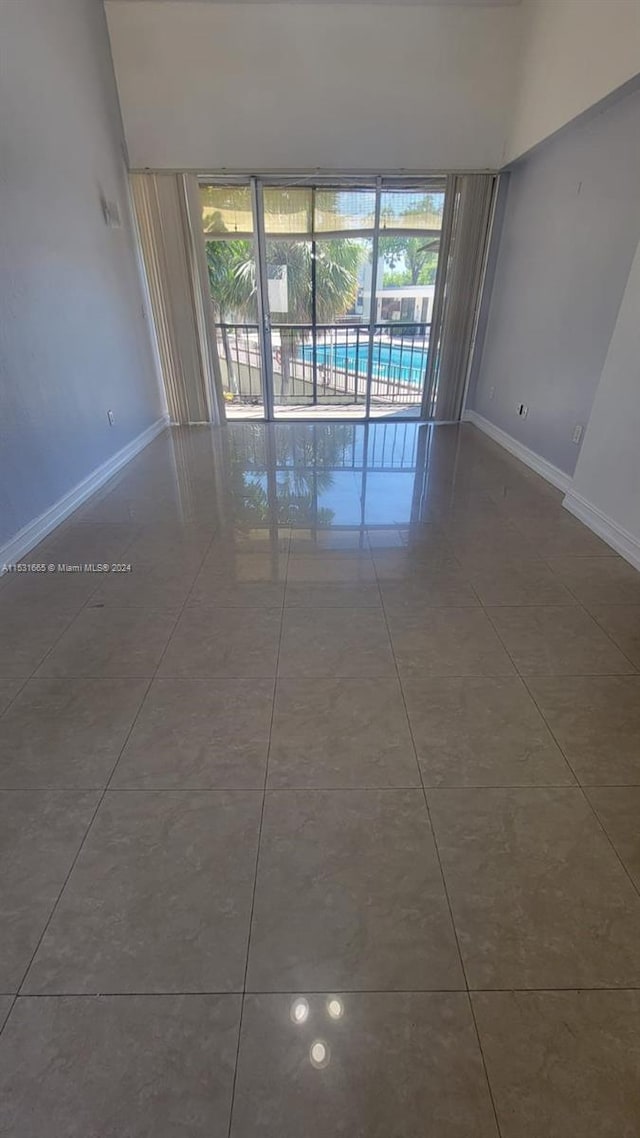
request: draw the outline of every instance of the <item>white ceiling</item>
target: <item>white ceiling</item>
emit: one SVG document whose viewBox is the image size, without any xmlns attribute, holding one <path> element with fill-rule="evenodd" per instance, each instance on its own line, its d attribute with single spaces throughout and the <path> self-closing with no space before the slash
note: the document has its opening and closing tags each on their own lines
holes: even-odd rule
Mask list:
<svg viewBox="0 0 640 1138">
<path fill-rule="evenodd" d="M 265 4 L 281 2 L 295 4 L 365 4 L 370 3 L 402 6 L 467 7 L 506 7 L 519 5 L 522 0 L 196 0 L 196 2 L 213 4 L 220 3 L 240 4 L 245 3 L 260 3 Z M 141 0 L 145 2 L 193 2 L 193 0 Z M 137 0 L 115 0 L 115 2 L 137 2 Z"/>
</svg>

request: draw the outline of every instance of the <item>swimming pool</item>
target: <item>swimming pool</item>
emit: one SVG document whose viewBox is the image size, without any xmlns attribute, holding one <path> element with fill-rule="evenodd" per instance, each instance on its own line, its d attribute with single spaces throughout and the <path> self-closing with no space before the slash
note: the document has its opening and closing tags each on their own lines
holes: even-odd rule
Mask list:
<svg viewBox="0 0 640 1138">
<path fill-rule="evenodd" d="M 400 382 L 417 386 L 423 382 L 427 362 L 428 350 L 425 346 L 410 342 L 397 346 L 374 340 L 372 378 L 390 382 Z M 368 344 L 362 341 L 359 346 L 355 344 L 317 344 L 317 363 L 319 367 L 337 370 L 366 377 L 368 361 Z M 313 358 L 313 345 L 304 345 L 300 350 L 300 358 L 310 362 Z"/>
</svg>

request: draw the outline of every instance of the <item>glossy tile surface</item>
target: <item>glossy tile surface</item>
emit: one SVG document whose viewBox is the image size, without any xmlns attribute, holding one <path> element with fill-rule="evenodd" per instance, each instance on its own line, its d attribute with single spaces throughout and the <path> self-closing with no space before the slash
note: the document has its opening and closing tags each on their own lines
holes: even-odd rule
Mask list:
<svg viewBox="0 0 640 1138">
<path fill-rule="evenodd" d="M 262 830 L 247 982 L 249 991 L 403 990 L 460 988 L 462 972 L 422 792 L 352 790 L 346 791 L 268 792 Z"/>
<path fill-rule="evenodd" d="M 209 680 L 176 680 L 156 679 L 150 688 L 112 779 L 112 788 L 130 789 L 262 789 L 264 785 L 273 705 L 273 680 L 220 680 L 213 686 Z"/>
<path fill-rule="evenodd" d="M 430 790 L 429 803 L 467 976 L 471 988 L 634 987 L 640 985 L 640 899 L 618 861 L 580 789 L 537 789 Z"/>
<path fill-rule="evenodd" d="M 560 750 L 520 677 L 489 678 L 477 677 L 424 677 L 417 674 L 404 679 L 403 684 L 410 722 L 425 786 L 497 786 L 572 785 L 575 780 Z"/>
<path fill-rule="evenodd" d="M 640 829 L 638 823 L 640 815 L 640 787 L 592 787 L 587 791 L 587 796 L 622 862 L 639 890 L 640 888 Z"/>
<path fill-rule="evenodd" d="M 33 564 L 115 562 L 123 573 L 22 573 L 0 580 L 0 1130 L 12 1135 L 114 1138 L 175 1134 L 247 1137 L 452 1138 L 636 1138 L 637 990 L 640 985 L 640 856 L 638 848 L 640 628 L 639 575 L 562 507 L 562 495 L 473 428 L 389 423 L 245 423 L 174 430 L 159 437 L 26 559 Z"/>
<path fill-rule="evenodd" d="M 635 670 L 628 660 L 616 647 L 586 611 L 579 606 L 551 607 L 494 607 L 488 610 L 494 625 L 521 675 L 604 675 L 629 673 Z"/>
<path fill-rule="evenodd" d="M 420 786 L 420 779 L 400 686 L 397 679 L 278 679 L 269 760 L 269 788 L 311 788 Z"/>
<path fill-rule="evenodd" d="M 199 1138 L 227 1138 L 240 1012 L 239 996 L 179 996 L 158 996 L 18 999 L 0 1041 L 0 1132 L 37 1138 L 99 1136 L 103 1138 L 147 1138 L 173 1138 L 178 1132 Z"/>
<path fill-rule="evenodd" d="M 619 648 L 636 669 L 640 669 L 640 605 L 592 605 L 588 608 L 599 625 Z"/>
<path fill-rule="evenodd" d="M 232 1138 L 268 1136 L 321 1138 L 342 1133 L 359 1138 L 384 1138 L 401 1133 L 403 1138 L 419 1138 L 432 1133 L 440 1138 L 498 1138 L 481 1057 L 466 995 L 462 993 L 335 994 L 331 1002 L 326 996 L 308 996 L 309 1018 L 302 1024 L 292 1022 L 291 1011 L 296 1005 L 296 997 L 275 995 L 247 996 L 245 1000 L 232 1128 Z M 312 1047 L 320 1040 L 328 1061 L 320 1070 L 312 1064 Z"/>
<path fill-rule="evenodd" d="M 0 992 L 13 993 L 17 991 L 83 840 L 98 801 L 97 793 L 17 791 L 0 792 L 0 912 L 2 916 L 2 935 L 0 947 Z"/>
<path fill-rule="evenodd" d="M 260 811 L 259 794 L 171 792 L 109 793 L 88 836 L 27 976 L 24 991 L 32 993 L 205 992 L 240 991 L 243 982 Z"/>
<path fill-rule="evenodd" d="M 617 784 L 640 785 L 640 676 L 592 676 L 586 677 L 533 677 L 528 680 L 529 689 L 578 779 L 584 785 L 598 785 Z"/>
<path fill-rule="evenodd" d="M 636 991 L 542 992 L 479 993 L 472 996 L 479 1033 L 503 1138 L 567 1138 L 567 1134 L 586 1138 L 633 1138 L 638 1129 L 638 1070 L 640 1063 L 640 994 Z"/>
<path fill-rule="evenodd" d="M 72 789 L 105 788 L 147 689 L 146 680 L 98 679 L 31 679 L 24 687 L 0 721 L 0 788 Z"/>
</svg>

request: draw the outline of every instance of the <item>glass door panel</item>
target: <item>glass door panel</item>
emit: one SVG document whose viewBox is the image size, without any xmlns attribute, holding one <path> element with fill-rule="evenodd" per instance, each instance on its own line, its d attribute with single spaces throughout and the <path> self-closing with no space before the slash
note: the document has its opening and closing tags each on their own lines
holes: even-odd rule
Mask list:
<svg viewBox="0 0 640 1138">
<path fill-rule="evenodd" d="M 371 413 L 419 417 L 422 411 L 441 242 L 446 185 L 430 182 L 421 187 L 385 189 L 381 190 L 375 322 L 371 378 Z"/>
<path fill-rule="evenodd" d="M 369 356 L 373 235 L 376 210 L 375 189 L 316 187 L 263 187 L 265 239 L 273 364 L 274 412 L 277 418 L 312 413 L 315 408 L 332 408 L 336 412 L 365 415 Z"/>
<path fill-rule="evenodd" d="M 449 181 L 432 177 L 403 183 L 378 178 L 375 185 L 289 185 L 252 178 L 236 185 L 202 181 L 200 187 L 203 232 L 218 363 L 227 417 L 308 418 L 318 415 L 348 418 L 387 416 L 413 418 L 435 417 L 438 376 L 435 326 L 440 327 L 446 290 L 444 281 L 454 212 Z"/>
<path fill-rule="evenodd" d="M 264 417 L 264 382 L 257 294 L 257 269 L 255 235 L 251 190 L 250 185 L 232 186 L 207 184 L 200 187 L 202 218 L 210 296 L 215 334 L 215 343 L 227 418 L 245 418 L 254 414 Z"/>
</svg>

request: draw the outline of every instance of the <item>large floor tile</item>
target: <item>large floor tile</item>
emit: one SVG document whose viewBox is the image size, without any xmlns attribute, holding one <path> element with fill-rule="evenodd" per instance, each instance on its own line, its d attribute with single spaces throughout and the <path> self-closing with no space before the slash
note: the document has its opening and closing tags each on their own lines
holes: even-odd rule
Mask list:
<svg viewBox="0 0 640 1138">
<path fill-rule="evenodd" d="M 281 608 L 284 602 L 285 586 L 284 580 L 276 581 L 240 581 L 229 578 L 200 574 L 196 580 L 188 599 L 188 605 L 195 607 L 202 606 L 226 608 Z"/>
<path fill-rule="evenodd" d="M 479 607 L 480 602 L 469 581 L 458 567 L 442 567 L 436 569 L 428 568 L 399 580 L 387 579 L 379 581 L 383 602 L 387 610 L 402 609 L 409 611 L 415 618 L 419 618 L 424 608 L 441 607 Z"/>
<path fill-rule="evenodd" d="M 401 692 L 397 679 L 390 677 L 382 679 L 279 679 L 277 686 L 269 760 L 269 787 L 397 787 L 420 786 L 420 780 Z"/>
<path fill-rule="evenodd" d="M 98 525 L 74 522 L 73 516 L 67 523 L 57 529 L 34 551 L 29 556 L 29 560 L 77 565 L 110 565 L 124 560 L 124 553 L 129 551 L 134 541 L 140 534 L 140 526 L 131 523 Z"/>
<path fill-rule="evenodd" d="M 567 557 L 550 560 L 550 565 L 553 570 L 580 602 L 587 606 L 603 604 L 640 604 L 640 573 L 621 557 L 609 556 L 607 557 Z"/>
<path fill-rule="evenodd" d="M 534 789 L 436 790 L 428 792 L 431 814 L 470 988 L 634 987 L 640 984 L 640 900 L 580 790 L 576 789 Z"/>
<path fill-rule="evenodd" d="M 520 531 L 508 521 L 501 520 L 497 522 L 473 514 L 462 521 L 447 521 L 443 523 L 443 529 L 456 557 L 467 563 L 475 557 L 483 558 L 489 555 L 493 556 L 498 549 L 505 559 L 537 560 L 541 555 L 540 551 L 530 539 L 529 534 Z"/>
<path fill-rule="evenodd" d="M 258 792 L 109 792 L 102 804 L 24 984 L 28 993 L 209 992 L 238 991 L 243 984 L 261 802 Z"/>
<path fill-rule="evenodd" d="M 529 515 L 514 519 L 514 524 L 536 549 L 539 556 L 544 559 L 569 556 L 616 556 L 611 548 L 584 525 L 565 511 L 562 515 L 550 518 L 535 518 Z"/>
<path fill-rule="evenodd" d="M 264 815 L 249 959 L 248 990 L 258 991 L 395 990 L 455 989 L 463 986 L 460 963 L 424 801 L 421 791 L 315 791 L 268 792 Z"/>
<path fill-rule="evenodd" d="M 408 547 L 385 549 L 374 549 L 373 554 L 377 578 L 380 583 L 389 585 L 396 582 L 411 581 L 431 575 L 444 581 L 449 581 L 451 588 L 455 584 L 467 584 L 461 573 L 460 565 L 449 546 L 427 543 L 423 545 L 414 545 Z"/>
<path fill-rule="evenodd" d="M 640 834 L 638 824 L 640 813 L 640 787 L 628 787 L 593 787 L 588 789 L 587 795 L 620 858 L 640 891 Z"/>
<path fill-rule="evenodd" d="M 7 1018 L 13 1002 L 14 997 L 10 995 L 0 995 L 0 1032 L 1 1032 Z"/>
<path fill-rule="evenodd" d="M 584 1138 L 634 1138 L 638 1131 L 638 1069 L 640 1065 L 640 994 L 636 991 L 565 991 L 561 992 L 513 992 L 473 994 L 473 1004 L 499 1122 L 503 1138 L 567 1138 L 570 1134 Z"/>
<path fill-rule="evenodd" d="M 18 693 L 25 682 L 23 678 L 6 678 L 4 679 L 0 678 L 0 716 L 2 715 Z"/>
<path fill-rule="evenodd" d="M 290 554 L 287 576 L 288 583 L 309 584 L 363 584 L 375 582 L 376 576 L 373 561 L 368 552 L 355 556 L 334 556 L 322 554 L 310 555 L 294 553 Z"/>
<path fill-rule="evenodd" d="M 64 561 L 58 563 L 57 559 L 46 560 L 47 571 L 13 572 L 2 595 L 3 604 L 39 605 L 44 612 L 46 606 L 50 612 L 78 612 L 100 585 L 104 576 L 103 572 L 84 571 L 81 564 L 67 570 Z M 40 560 L 41 554 L 31 552 L 23 563 L 31 565 L 44 564 Z"/>
<path fill-rule="evenodd" d="M 633 672 L 633 667 L 590 616 L 581 607 L 496 607 L 488 610 L 493 623 L 519 671 L 524 675 L 580 675 L 621 674 Z"/>
<path fill-rule="evenodd" d="M 123 678 L 150 677 L 158 664 L 175 624 L 175 616 L 165 612 L 150 612 L 140 609 L 104 608 L 85 608 L 69 627 L 39 669 L 38 676 L 61 677 L 90 677 Z"/>
<path fill-rule="evenodd" d="M 640 670 L 640 605 L 627 606 L 613 605 L 590 605 L 590 611 L 601 627 L 635 666 Z"/>
<path fill-rule="evenodd" d="M 139 528 L 139 535 L 126 550 L 126 562 L 132 564 L 158 562 L 173 562 L 177 559 L 191 567 L 199 568 L 211 543 L 213 532 L 210 526 L 202 525 L 166 526 L 146 525 Z"/>
<path fill-rule="evenodd" d="M 331 583 L 288 581 L 286 586 L 285 607 L 326 608 L 349 608 L 360 609 L 380 608 L 382 603 L 378 584 L 374 579 L 360 584 L 336 581 Z"/>
<path fill-rule="evenodd" d="M 503 676 L 513 674 L 515 669 L 485 613 L 471 608 L 437 608 L 421 610 L 418 616 L 411 611 L 390 606 L 388 610 L 389 625 L 394 650 L 402 676 L 415 672 L 424 676 L 456 675 L 461 676 Z"/>
<path fill-rule="evenodd" d="M 0 788 L 80 789 L 104 788 L 114 767 L 147 688 L 147 680 L 97 679 L 33 679 L 28 682 L 0 721 Z"/>
<path fill-rule="evenodd" d="M 469 563 L 463 563 L 471 584 L 483 604 L 500 606 L 555 605 L 575 604 L 576 600 L 560 580 L 547 565 L 538 561 L 509 561 L 504 559 L 499 547 L 488 558 L 471 558 Z"/>
<path fill-rule="evenodd" d="M 131 566 L 130 571 L 109 573 L 92 598 L 92 605 L 102 604 L 109 607 L 132 607 L 158 611 L 179 610 L 185 602 L 197 575 L 198 567 L 190 559 L 177 557 L 148 561 L 124 561 Z"/>
<path fill-rule="evenodd" d="M 26 604 L 17 605 L 6 603 L 6 594 L 4 588 L 0 597 L 0 678 L 29 677 L 60 638 L 72 621 L 74 614 L 62 611 L 57 607 L 52 611 L 48 605 L 41 606 Z"/>
<path fill-rule="evenodd" d="M 421 677 L 417 674 L 402 681 L 415 743 L 425 786 L 507 786 L 572 785 L 575 780 L 550 732 L 520 678 L 446 677 Z"/>
<path fill-rule="evenodd" d="M 274 684 L 272 680 L 203 680 L 157 679 L 152 685 L 119 763 L 112 782 L 114 788 L 145 789 L 259 789 L 264 785 L 272 713 Z"/>
<path fill-rule="evenodd" d="M 528 680 L 528 686 L 580 782 L 587 784 L 640 784 L 640 676 L 603 676 L 599 677 L 533 677 Z"/>
<path fill-rule="evenodd" d="M 204 678 L 260 677 L 267 678 L 275 675 L 282 614 L 280 609 L 242 608 L 206 608 L 198 606 L 184 610 L 160 667 L 161 676 Z"/>
<path fill-rule="evenodd" d="M 307 997 L 308 1017 L 300 1024 L 291 1016 L 301 999 L 279 995 L 247 996 L 245 1000 L 231 1138 L 323 1138 L 327 1135 L 348 1135 L 352 1138 L 421 1138 L 432 1134 L 440 1138 L 497 1138 L 496 1126 L 467 996 L 461 993 L 353 993 L 330 997 L 314 995 Z M 318 1042 L 326 1055 L 320 1068 L 316 1058 Z"/>
<path fill-rule="evenodd" d="M 293 556 L 306 555 L 315 556 L 319 554 L 331 557 L 351 557 L 360 558 L 368 555 L 370 551 L 367 533 L 360 528 L 348 529 L 306 529 L 295 528 L 291 530 L 290 551 Z"/>
<path fill-rule="evenodd" d="M 376 609 L 304 608 L 285 608 L 279 664 L 279 675 L 293 677 L 379 677 L 395 675 L 395 667 L 388 633 L 382 612 Z"/>
<path fill-rule="evenodd" d="M 129 998 L 104 997 L 20 998 L 0 1039 L 0 1133 L 28 1138 L 149 1138 L 174 1138 L 178 1134 L 196 1138 L 227 1138 L 240 1014 L 239 996 L 134 996 Z"/>
<path fill-rule="evenodd" d="M 26 791 L 0 792 L 0 910 L 2 914 L 2 935 L 0 947 L 0 992 L 9 993 L 17 990 L 83 839 L 98 800 L 98 794 Z"/>
</svg>

